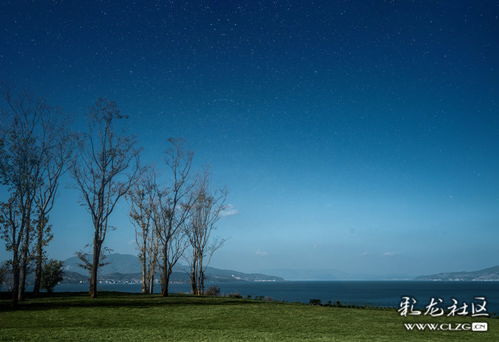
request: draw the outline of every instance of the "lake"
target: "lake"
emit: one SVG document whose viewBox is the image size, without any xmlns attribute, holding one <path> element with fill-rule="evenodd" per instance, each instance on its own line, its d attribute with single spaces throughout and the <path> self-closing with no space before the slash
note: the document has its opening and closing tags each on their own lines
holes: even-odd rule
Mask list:
<svg viewBox="0 0 499 342">
<path fill-rule="evenodd" d="M 403 281 L 285 281 L 281 282 L 243 282 L 208 284 L 219 286 L 223 294 L 239 293 L 243 296 L 265 296 L 280 301 L 299 302 L 308 303 L 310 299 L 320 299 L 322 303 L 339 301 L 343 304 L 391 307 L 398 307 L 402 296 L 414 297 L 421 306 L 427 305 L 432 297 L 443 299 L 447 305 L 451 305 L 451 298 L 457 299 L 460 303 L 465 302 L 470 304 L 476 296 L 486 297 L 488 312 L 499 313 L 499 282 L 477 282 Z M 140 285 L 112 284 L 99 284 L 99 290 L 108 291 L 140 292 Z M 56 287 L 55 291 L 87 291 L 88 287 L 86 284 L 62 284 Z M 190 292 L 189 284 L 172 284 L 170 292 Z M 159 285 L 157 285 L 155 291 L 159 291 Z"/>
</svg>

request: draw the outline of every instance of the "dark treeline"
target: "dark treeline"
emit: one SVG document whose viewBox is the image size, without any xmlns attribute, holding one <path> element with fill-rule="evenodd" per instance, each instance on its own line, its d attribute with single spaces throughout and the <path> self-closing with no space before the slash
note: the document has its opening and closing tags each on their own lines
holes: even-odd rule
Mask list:
<svg viewBox="0 0 499 342">
<path fill-rule="evenodd" d="M 135 229 L 136 241 L 142 268 L 142 292 L 152 294 L 155 274 L 160 274 L 161 294 L 168 297 L 169 280 L 175 266 L 182 258 L 189 264 L 192 293 L 198 295 L 205 292 L 205 270 L 213 254 L 224 241 L 215 239 L 212 234 L 225 206 L 226 190 L 212 190 L 208 171 L 196 172 L 192 169 L 193 153 L 186 149 L 181 139 L 165 138 L 165 163 L 163 169 L 155 169 L 140 162 L 140 150 L 134 137 L 117 130 L 118 122 L 128 119 L 120 111 L 116 103 L 105 99 L 98 99 L 88 114 L 88 130 L 81 132 L 71 131 L 63 113 L 43 100 L 9 88 L 4 88 L 1 93 L 0 152 L 0 177 L 2 193 L 0 200 L 0 224 L 1 234 L 10 257 L 0 268 L 0 285 L 7 282 L 12 294 L 12 306 L 25 298 L 27 274 L 34 273 L 33 295 L 38 295 L 42 287 L 50 292 L 61 278 L 63 263 L 47 258 L 46 248 L 53 237 L 50 216 L 56 200 L 61 178 L 67 172 L 82 196 L 79 204 L 88 212 L 91 219 L 92 239 L 84 249 L 76 252 L 81 261 L 81 266 L 89 271 L 89 295 L 96 298 L 99 267 L 105 265 L 107 235 L 112 228 L 110 217 L 119 202 L 126 200 L 130 203 L 129 217 Z"/>
</svg>

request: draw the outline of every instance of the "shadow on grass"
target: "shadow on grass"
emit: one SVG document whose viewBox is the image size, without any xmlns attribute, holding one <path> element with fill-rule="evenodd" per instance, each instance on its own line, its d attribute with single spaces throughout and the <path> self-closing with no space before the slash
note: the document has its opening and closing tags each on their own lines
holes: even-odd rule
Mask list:
<svg viewBox="0 0 499 342">
<path fill-rule="evenodd" d="M 19 302 L 18 306 L 16 310 L 43 310 L 78 307 L 86 307 L 90 308 L 101 307 L 117 308 L 122 307 L 144 308 L 161 306 L 192 305 L 232 305 L 255 304 L 264 303 L 260 301 L 230 298 L 224 297 L 218 297 L 196 296 L 181 294 L 172 294 L 166 298 L 159 295 L 147 295 L 136 293 L 112 292 L 103 291 L 98 293 L 98 297 L 94 299 L 89 297 L 88 293 L 84 292 L 63 292 L 50 294 L 44 293 L 35 298 L 27 294 L 26 300 Z M 0 311 L 14 311 L 11 306 L 10 299 L 10 293 L 0 293 Z"/>
</svg>

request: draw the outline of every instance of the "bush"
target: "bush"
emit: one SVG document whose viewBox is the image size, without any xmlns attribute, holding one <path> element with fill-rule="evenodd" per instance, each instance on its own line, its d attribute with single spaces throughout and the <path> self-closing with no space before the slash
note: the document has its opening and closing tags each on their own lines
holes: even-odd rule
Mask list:
<svg viewBox="0 0 499 342">
<path fill-rule="evenodd" d="M 205 291 L 205 295 L 210 296 L 219 296 L 221 291 L 220 292 L 220 288 L 216 286 L 211 286 Z"/>
<path fill-rule="evenodd" d="M 309 302 L 309 304 L 314 305 L 321 305 L 321 300 L 319 299 L 310 299 Z"/>
<path fill-rule="evenodd" d="M 47 290 L 48 294 L 52 292 L 54 287 L 61 281 L 63 280 L 63 265 L 62 261 L 52 259 L 43 265 L 42 273 L 41 282 L 42 287 Z"/>
<path fill-rule="evenodd" d="M 4 262 L 0 264 L 0 288 L 6 280 L 8 271 L 8 263 L 6 262 Z"/>
<path fill-rule="evenodd" d="M 241 293 L 232 293 L 227 296 L 231 298 L 236 298 L 240 299 L 243 297 L 239 294 Z"/>
</svg>

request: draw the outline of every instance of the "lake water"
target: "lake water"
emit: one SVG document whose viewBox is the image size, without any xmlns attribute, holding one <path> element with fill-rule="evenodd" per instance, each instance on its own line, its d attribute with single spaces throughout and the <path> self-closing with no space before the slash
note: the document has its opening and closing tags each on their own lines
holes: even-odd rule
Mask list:
<svg viewBox="0 0 499 342">
<path fill-rule="evenodd" d="M 432 297 L 443 299 L 446 304 L 451 304 L 451 298 L 470 304 L 476 296 L 486 297 L 488 312 L 499 313 L 499 282 L 447 282 L 425 281 L 286 281 L 284 282 L 248 282 L 209 284 L 219 286 L 223 294 L 238 293 L 244 296 L 266 296 L 278 301 L 301 302 L 308 303 L 311 298 L 320 299 L 324 304 L 328 301 L 334 302 L 339 301 L 343 304 L 391 307 L 398 307 L 402 296 L 414 297 L 422 306 L 427 305 Z M 106 284 L 100 284 L 98 290 L 109 291 L 140 292 L 140 285 Z M 63 284 L 56 287 L 55 291 L 87 291 L 88 287 L 86 284 Z M 185 284 L 173 284 L 170 292 L 190 292 L 190 287 Z M 155 290 L 159 291 L 159 284 Z"/>
</svg>

